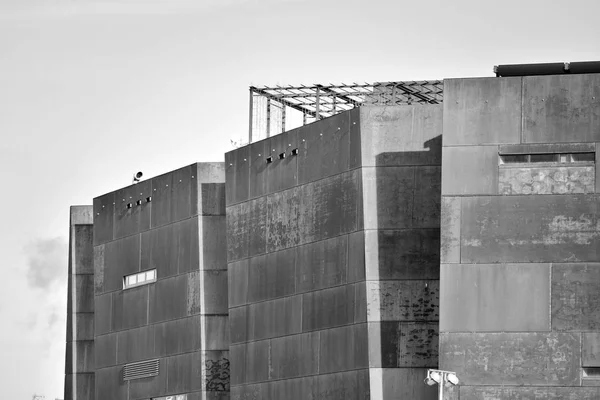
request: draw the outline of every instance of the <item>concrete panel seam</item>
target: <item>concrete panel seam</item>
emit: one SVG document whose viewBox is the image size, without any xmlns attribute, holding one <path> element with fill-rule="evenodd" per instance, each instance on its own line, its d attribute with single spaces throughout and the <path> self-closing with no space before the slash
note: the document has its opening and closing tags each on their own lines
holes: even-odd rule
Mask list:
<svg viewBox="0 0 600 400">
<path fill-rule="evenodd" d="M 304 330 L 298 333 L 289 333 L 273 336 L 269 336 L 268 338 L 256 339 L 231 343 L 231 345 L 237 345 L 261 342 L 269 340 L 278 339 L 314 333 L 319 332 L 319 341 L 320 339 L 320 333 L 324 331 L 357 325 L 368 324 L 364 321 L 359 322 L 355 322 L 344 324 L 330 326 L 323 328 L 308 330 Z M 435 321 L 425 321 L 418 320 L 414 321 L 397 321 L 400 322 L 437 322 Z M 372 321 L 369 323 L 376 323 L 376 321 Z M 396 322 L 394 321 L 384 321 L 387 322 Z"/>
<path fill-rule="evenodd" d="M 284 189 L 263 194 L 259 196 L 250 197 L 246 199 L 233 203 L 227 204 L 226 210 L 234 206 L 254 200 L 264 197 L 268 197 L 269 196 L 296 188 L 301 187 L 314 183 L 321 181 L 330 179 L 344 174 L 348 174 L 355 171 L 366 167 L 358 166 L 341 172 L 336 174 L 330 175 L 328 176 L 292 186 Z"/>
<path fill-rule="evenodd" d="M 147 232 L 158 229 L 158 228 L 162 228 L 188 220 L 195 218 L 204 217 L 201 215 L 192 215 L 192 216 L 180 219 L 158 226 L 138 231 L 138 232 L 127 235 L 109 240 L 98 244 L 93 246 L 95 248 L 110 243 L 128 238 L 136 235 L 140 235 Z M 222 216 L 212 216 L 215 217 L 224 217 Z M 114 233 L 113 236 L 114 238 Z"/>
</svg>

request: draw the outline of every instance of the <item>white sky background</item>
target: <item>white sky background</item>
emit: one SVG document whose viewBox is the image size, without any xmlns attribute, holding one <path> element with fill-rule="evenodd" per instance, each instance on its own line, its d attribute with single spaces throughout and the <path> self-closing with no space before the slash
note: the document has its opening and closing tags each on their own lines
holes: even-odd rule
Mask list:
<svg viewBox="0 0 600 400">
<path fill-rule="evenodd" d="M 0 384 L 3 398 L 30 399 L 33 393 L 44 394 L 47 399 L 63 398 L 68 222 L 70 204 L 91 204 L 93 197 L 129 184 L 133 172 L 141 170 L 148 178 L 197 161 L 219 161 L 231 147 L 228 139 L 247 135 L 248 85 L 259 85 L 435 79 L 450 77 L 491 76 L 494 64 L 600 60 L 600 3 L 596 0 L 544 1 L 513 0 L 497 1 L 469 0 L 423 1 L 197 0 L 0 0 L 0 200 L 3 286 L 0 292 Z"/>
</svg>

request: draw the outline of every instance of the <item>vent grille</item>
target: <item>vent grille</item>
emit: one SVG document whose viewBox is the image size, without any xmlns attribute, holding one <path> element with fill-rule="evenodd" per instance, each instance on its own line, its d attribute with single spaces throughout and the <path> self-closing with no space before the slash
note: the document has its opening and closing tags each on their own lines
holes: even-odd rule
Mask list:
<svg viewBox="0 0 600 400">
<path fill-rule="evenodd" d="M 150 360 L 139 362 L 134 363 L 126 364 L 123 369 L 123 379 L 124 381 L 143 378 L 157 376 L 159 373 L 160 360 L 156 359 L 154 360 Z"/>
</svg>

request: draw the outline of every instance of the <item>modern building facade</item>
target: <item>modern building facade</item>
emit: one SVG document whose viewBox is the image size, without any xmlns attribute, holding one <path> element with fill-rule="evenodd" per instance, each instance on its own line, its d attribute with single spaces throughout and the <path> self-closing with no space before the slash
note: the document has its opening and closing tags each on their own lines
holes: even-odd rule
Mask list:
<svg viewBox="0 0 600 400">
<path fill-rule="evenodd" d="M 198 163 L 93 199 L 94 206 L 72 208 L 65 399 L 186 399 L 356 399 L 436 399 L 437 389 L 423 383 L 428 367 L 456 371 L 461 383 L 447 389 L 446 398 L 464 400 L 515 399 L 594 399 L 600 397 L 600 306 L 596 306 L 600 283 L 600 173 L 597 160 L 600 143 L 600 73 L 538 75 L 530 68 L 527 76 L 448 79 L 434 98 L 410 89 L 405 105 L 371 102 L 336 113 L 335 98 L 327 110 L 332 116 L 314 122 L 225 153 L 225 163 Z M 408 88 L 403 83 L 377 87 Z"/>
</svg>

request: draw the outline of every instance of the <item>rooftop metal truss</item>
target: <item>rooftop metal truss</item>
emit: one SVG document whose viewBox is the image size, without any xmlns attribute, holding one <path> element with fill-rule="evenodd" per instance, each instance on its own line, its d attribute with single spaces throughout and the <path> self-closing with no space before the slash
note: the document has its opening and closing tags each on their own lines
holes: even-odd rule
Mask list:
<svg viewBox="0 0 600 400">
<path fill-rule="evenodd" d="M 384 82 L 359 84 L 323 85 L 303 86 L 250 87 L 250 117 L 248 142 L 252 142 L 286 131 L 286 123 L 292 114 L 300 115 L 302 119 L 302 125 L 346 111 L 358 106 L 377 105 L 387 105 L 391 106 L 417 104 L 437 104 L 443 101 L 443 81 Z"/>
</svg>

